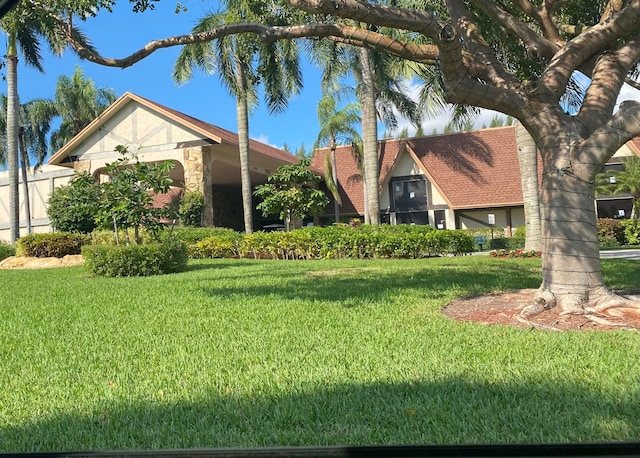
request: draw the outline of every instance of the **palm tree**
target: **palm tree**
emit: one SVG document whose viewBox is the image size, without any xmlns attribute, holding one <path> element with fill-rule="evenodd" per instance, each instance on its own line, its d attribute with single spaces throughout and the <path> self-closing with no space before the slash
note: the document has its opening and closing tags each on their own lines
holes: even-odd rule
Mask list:
<svg viewBox="0 0 640 458">
<path fill-rule="evenodd" d="M 260 83 L 264 84 L 265 96 L 268 108 L 272 112 L 282 111 L 286 108 L 289 96 L 298 93 L 302 85 L 302 81 L 296 42 L 290 41 L 280 41 L 276 43 L 265 43 L 250 35 L 236 35 L 223 38 L 214 43 L 191 44 L 184 46 L 174 66 L 173 77 L 179 83 L 184 83 L 192 77 L 194 67 L 210 74 L 219 71 L 221 80 L 236 100 L 237 121 L 243 207 L 245 233 L 253 232 L 253 218 L 252 189 L 249 162 L 249 117 L 251 110 L 258 105 L 258 88 Z M 193 29 L 193 33 L 203 32 L 225 23 L 251 19 L 271 23 L 275 20 L 282 21 L 277 10 L 271 10 L 269 3 L 237 1 L 227 0 L 228 9 L 227 13 L 206 15 Z"/>
<path fill-rule="evenodd" d="M 325 158 L 325 181 L 334 198 L 334 214 L 336 223 L 340 221 L 340 209 L 341 201 L 338 188 L 336 157 L 336 150 L 339 143 L 350 144 L 352 153 L 359 169 L 362 170 L 362 140 L 355 126 L 361 122 L 358 104 L 352 102 L 338 111 L 336 99 L 330 96 L 324 96 L 320 101 L 318 107 L 318 118 L 320 126 L 320 130 L 313 149 L 323 146 L 328 146 L 329 150 Z"/>
<path fill-rule="evenodd" d="M 29 191 L 28 184 L 28 171 L 31 166 L 32 159 L 36 159 L 34 168 L 41 166 L 47 154 L 47 135 L 51 126 L 50 118 L 43 119 L 39 116 L 38 109 L 39 99 L 18 106 L 18 140 L 20 169 L 23 186 L 23 198 L 27 228 L 27 233 L 32 233 Z M 4 94 L 0 96 L 0 164 L 5 165 L 7 154 L 7 112 L 8 98 Z"/>
<path fill-rule="evenodd" d="M 620 171 L 611 170 L 605 173 L 598 174 L 596 178 L 596 195 L 614 195 L 622 193 L 630 193 L 633 200 L 631 219 L 640 219 L 640 158 L 636 156 L 628 156 L 623 159 L 624 169 Z"/>
<path fill-rule="evenodd" d="M 80 67 L 76 66 L 74 73 L 71 77 L 62 74 L 58 79 L 54 99 L 49 107 L 44 106 L 40 107 L 44 113 L 49 108 L 49 114 L 54 114 L 62 118 L 59 128 L 52 132 L 50 141 L 51 147 L 54 151 L 59 149 L 97 117 L 117 99 L 116 94 L 113 89 L 96 87 L 95 83 L 91 78 L 86 78 Z"/>
<path fill-rule="evenodd" d="M 326 87 L 336 86 L 339 78 L 351 75 L 356 83 L 355 92 L 360 104 L 362 113 L 363 171 L 365 206 L 365 222 L 378 225 L 380 216 L 379 197 L 378 119 L 382 121 L 390 128 L 395 129 L 398 123 L 395 111 L 408 118 L 417 126 L 420 121 L 416 104 L 409 96 L 404 83 L 407 72 L 403 60 L 364 48 L 356 48 L 331 42 L 318 42 L 311 48 L 312 58 L 323 66 L 323 82 Z"/>
<path fill-rule="evenodd" d="M 55 54 L 61 54 L 67 45 L 63 35 L 56 29 L 56 25 L 52 20 L 51 10 L 29 3 L 22 3 L 15 7 L 0 20 L 0 27 L 7 36 L 6 69 L 7 91 L 7 114 L 6 118 L 7 154 L 7 160 L 9 176 L 9 200 L 10 238 L 12 242 L 20 237 L 19 217 L 18 172 L 19 162 L 18 145 L 19 123 L 19 107 L 17 79 L 18 50 L 19 48 L 26 64 L 42 72 L 42 57 L 40 51 L 40 40 L 44 40 Z M 82 34 L 73 28 L 70 33 L 90 49 L 93 49 Z M 73 14 L 75 7 L 71 2 L 67 10 L 67 14 Z M 85 9 L 87 5 L 77 6 Z"/>
</svg>

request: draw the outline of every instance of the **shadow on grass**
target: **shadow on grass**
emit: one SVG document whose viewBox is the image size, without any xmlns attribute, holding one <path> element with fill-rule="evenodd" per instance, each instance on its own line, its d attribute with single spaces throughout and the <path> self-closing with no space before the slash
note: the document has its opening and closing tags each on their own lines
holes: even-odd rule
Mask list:
<svg viewBox="0 0 640 458">
<path fill-rule="evenodd" d="M 452 295 L 476 295 L 498 290 L 504 290 L 539 287 L 541 275 L 537 269 L 514 262 L 505 274 L 505 264 L 491 263 L 481 267 L 450 264 L 428 264 L 421 268 L 401 269 L 391 272 L 363 262 L 342 268 L 317 270 L 310 263 L 310 270 L 302 273 L 275 264 L 273 268 L 249 274 L 242 270 L 228 270 L 221 278 L 228 280 L 238 279 L 233 287 L 226 283 L 221 287 L 214 281 L 204 283 L 200 288 L 201 293 L 209 297 L 227 297 L 231 295 L 245 295 L 255 302 L 267 297 L 289 300 L 328 301 L 344 301 L 348 298 L 348 304 L 365 303 L 400 294 L 410 289 L 413 295 L 432 299 Z"/>
<path fill-rule="evenodd" d="M 0 450 L 5 452 L 40 451 L 163 449 L 188 448 L 355 445 L 545 443 L 632 441 L 640 437 L 640 424 L 637 420 L 640 409 L 640 398 L 637 392 L 608 392 L 593 386 L 546 380 L 531 380 L 520 383 L 478 383 L 458 377 L 432 382 L 416 380 L 412 383 L 373 383 L 365 385 L 340 385 L 333 387 L 313 387 L 297 392 L 265 396 L 244 396 L 231 392 L 185 393 L 190 401 L 126 401 L 126 394 L 111 402 L 105 401 L 90 412 L 65 412 L 41 420 L 35 412 L 31 423 L 0 426 Z"/>
</svg>

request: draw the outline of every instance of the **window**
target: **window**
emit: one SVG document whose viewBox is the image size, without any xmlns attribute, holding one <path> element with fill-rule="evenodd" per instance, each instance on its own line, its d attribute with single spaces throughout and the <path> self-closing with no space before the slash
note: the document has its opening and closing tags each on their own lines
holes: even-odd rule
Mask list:
<svg viewBox="0 0 640 458">
<path fill-rule="evenodd" d="M 395 177 L 391 179 L 390 186 L 391 210 L 397 212 L 404 212 L 427 211 L 427 191 L 426 180 L 421 176 L 406 176 L 404 177 Z"/>
</svg>

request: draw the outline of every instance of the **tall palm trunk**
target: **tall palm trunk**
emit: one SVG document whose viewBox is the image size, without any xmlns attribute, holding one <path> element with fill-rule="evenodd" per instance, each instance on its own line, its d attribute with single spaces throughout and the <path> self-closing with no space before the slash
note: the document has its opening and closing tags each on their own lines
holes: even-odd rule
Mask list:
<svg viewBox="0 0 640 458">
<path fill-rule="evenodd" d="M 332 178 L 335 188 L 336 195 L 334 197 L 334 214 L 335 222 L 338 223 L 340 222 L 340 204 L 337 171 L 336 151 L 337 147 L 335 138 L 330 139 L 330 154 Z"/>
<path fill-rule="evenodd" d="M 368 202 L 365 206 L 365 222 L 372 224 L 379 224 L 380 213 L 379 196 L 378 138 L 377 121 L 377 116 L 375 104 L 376 98 L 374 83 L 373 72 L 371 67 L 370 52 L 367 48 L 360 48 L 362 71 L 362 82 L 360 94 L 360 100 L 362 112 L 364 185 L 366 187 L 365 198 Z"/>
<path fill-rule="evenodd" d="M 28 161 L 24 136 L 24 128 L 19 126 L 19 133 L 18 140 L 20 153 L 21 171 L 23 186 L 23 198 L 25 210 L 25 215 L 27 231 L 27 234 L 31 234 L 32 230 L 30 206 L 29 186 L 27 173 L 28 165 Z"/>
<path fill-rule="evenodd" d="M 516 140 L 523 198 L 526 228 L 525 250 L 542 250 L 542 232 L 540 216 L 540 205 L 538 177 L 537 148 L 535 142 L 530 134 L 518 120 L 515 125 Z"/>
<path fill-rule="evenodd" d="M 251 183 L 249 159 L 249 129 L 248 116 L 247 83 L 244 69 L 239 62 L 236 66 L 236 71 L 237 94 L 236 99 L 239 151 L 241 179 L 243 210 L 245 233 L 249 234 L 253 232 L 252 184 Z"/>
<path fill-rule="evenodd" d="M 20 236 L 19 211 L 18 172 L 18 104 L 17 81 L 17 66 L 18 60 L 16 42 L 17 38 L 15 33 L 9 33 L 9 42 L 7 52 L 7 71 L 6 75 L 7 83 L 7 155 L 9 178 L 9 199 L 10 241 L 15 242 Z"/>
</svg>

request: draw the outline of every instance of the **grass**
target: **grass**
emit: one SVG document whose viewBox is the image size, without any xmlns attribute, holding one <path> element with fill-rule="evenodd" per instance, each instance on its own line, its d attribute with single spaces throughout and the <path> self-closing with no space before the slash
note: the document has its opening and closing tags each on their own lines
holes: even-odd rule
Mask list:
<svg viewBox="0 0 640 458">
<path fill-rule="evenodd" d="M 146 278 L 112 279 L 88 277 L 82 267 L 28 271 L 2 271 L 0 286 L 0 452 L 278 446 L 283 445 L 348 445 L 579 442 L 637 440 L 640 436 L 640 336 L 634 332 L 548 332 L 456 322 L 442 316 L 439 309 L 456 296 L 539 286 L 541 261 L 533 259 L 497 259 L 470 257 L 396 261 L 309 261 L 302 262 L 227 260 L 193 262 L 186 273 Z M 637 261 L 607 260 L 602 264 L 608 283 L 619 289 L 640 289 Z"/>
</svg>

